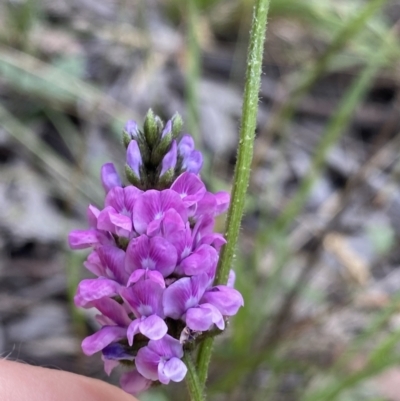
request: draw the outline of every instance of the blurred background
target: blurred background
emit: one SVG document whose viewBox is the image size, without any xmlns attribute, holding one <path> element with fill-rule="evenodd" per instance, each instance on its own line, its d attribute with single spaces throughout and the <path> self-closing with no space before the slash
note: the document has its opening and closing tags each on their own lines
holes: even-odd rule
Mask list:
<svg viewBox="0 0 400 401">
<path fill-rule="evenodd" d="M 254 159 L 245 216 L 236 258 L 237 286 L 244 294 L 246 307 L 231 321 L 228 331 L 217 340 L 209 380 L 208 399 L 218 401 L 400 401 L 400 159 L 400 135 L 399 42 L 400 0 L 271 0 Z M 237 145 L 248 40 L 253 0 L 0 0 L 0 350 L 1 356 L 117 382 L 117 376 L 105 377 L 99 355 L 88 358 L 81 353 L 80 340 L 97 329 L 93 311 L 76 311 L 71 301 L 79 279 L 90 276 L 81 265 L 87 253 L 69 252 L 66 241 L 69 229 L 86 227 L 85 211 L 89 202 L 102 207 L 104 196 L 99 178 L 99 167 L 109 160 L 122 167 L 124 160 L 121 132 L 126 119 L 135 119 L 141 124 L 149 107 L 166 120 L 177 111 L 185 118 L 185 130 L 193 134 L 206 159 L 202 175 L 210 190 L 230 190 Z M 154 389 L 140 398 L 144 401 L 185 400 L 185 384 Z M 217 225 L 222 232 L 224 220 Z"/>
</svg>

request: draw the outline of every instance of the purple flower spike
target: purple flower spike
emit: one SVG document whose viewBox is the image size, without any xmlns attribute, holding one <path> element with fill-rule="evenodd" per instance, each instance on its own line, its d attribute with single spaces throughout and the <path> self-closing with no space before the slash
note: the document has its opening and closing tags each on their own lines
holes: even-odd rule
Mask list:
<svg viewBox="0 0 400 401">
<path fill-rule="evenodd" d="M 102 184 L 106 192 L 109 192 L 113 187 L 118 186 L 122 186 L 122 182 L 117 171 L 116 171 L 115 167 L 113 163 L 107 163 L 102 166 L 101 171 L 101 178 Z"/>
<path fill-rule="evenodd" d="M 132 287 L 123 289 L 120 294 L 130 307 L 137 318 L 131 322 L 128 328 L 127 335 L 129 344 L 132 345 L 134 336 L 138 333 L 140 333 L 152 340 L 159 340 L 167 333 L 168 328 L 163 319 L 164 317 L 162 303 L 162 299 L 163 289 L 158 284 L 151 280 L 145 280 L 139 282 Z"/>
<path fill-rule="evenodd" d="M 145 235 L 139 237 L 130 241 L 129 245 L 126 252 L 125 266 L 125 270 L 130 273 L 138 269 L 149 270 L 155 270 L 161 273 L 165 278 L 174 271 L 177 261 L 177 253 L 175 247 L 162 237 L 154 237 L 150 238 Z"/>
<path fill-rule="evenodd" d="M 134 120 L 130 120 L 125 124 L 124 129 L 132 139 L 137 139 L 139 132 L 138 125 Z"/>
<path fill-rule="evenodd" d="M 162 384 L 167 384 L 171 381 L 179 382 L 183 380 L 187 372 L 187 366 L 180 360 L 183 356 L 183 348 L 179 341 L 168 335 L 166 335 L 160 340 L 153 340 L 149 341 L 148 345 L 139 350 L 135 361 L 137 369 L 144 377 L 150 380 L 159 380 Z"/>
<path fill-rule="evenodd" d="M 135 140 L 132 140 L 129 144 L 127 149 L 126 158 L 126 162 L 128 165 L 130 167 L 137 177 L 140 177 L 140 168 L 142 164 L 142 159 L 140 151 L 138 144 Z"/>
<path fill-rule="evenodd" d="M 162 168 L 160 173 L 160 177 L 162 177 L 168 170 L 175 169 L 175 168 L 177 161 L 177 144 L 175 140 L 172 143 L 171 148 L 164 157 L 162 161 Z"/>
<path fill-rule="evenodd" d="M 169 189 L 163 191 L 151 190 L 146 191 L 137 198 L 132 216 L 135 229 L 139 234 L 147 233 L 149 235 L 156 235 L 159 231 L 162 219 L 168 210 L 174 209 L 181 217 L 185 224 L 187 220 L 187 211 L 180 197 L 176 192 Z"/>
<path fill-rule="evenodd" d="M 121 377 L 120 382 L 121 388 L 126 392 L 135 396 L 151 387 L 152 381 L 143 377 L 136 369 L 129 372 L 124 373 Z"/>
<path fill-rule="evenodd" d="M 200 178 L 196 175 L 192 173 L 185 172 L 178 177 L 172 185 L 171 189 L 175 191 L 179 194 L 183 201 L 184 205 L 188 207 L 193 205 L 202 199 L 206 192 L 206 188 Z"/>
<path fill-rule="evenodd" d="M 203 159 L 202 155 L 200 151 L 195 150 L 195 146 L 193 138 L 189 135 L 184 135 L 179 143 L 178 147 L 179 153 L 182 158 L 182 166 L 183 170 L 191 173 L 198 174 L 202 167 L 203 163 Z"/>
</svg>

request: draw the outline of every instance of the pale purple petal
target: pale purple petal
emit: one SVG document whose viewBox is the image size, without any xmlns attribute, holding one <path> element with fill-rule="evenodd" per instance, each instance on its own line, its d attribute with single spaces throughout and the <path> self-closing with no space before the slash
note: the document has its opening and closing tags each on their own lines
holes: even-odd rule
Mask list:
<svg viewBox="0 0 400 401">
<path fill-rule="evenodd" d="M 128 280 L 127 287 L 137 282 L 142 279 L 147 279 L 151 280 L 159 285 L 160 285 L 161 288 L 165 288 L 166 284 L 163 276 L 160 272 L 153 270 L 138 269 L 133 272 L 130 276 Z"/>
<path fill-rule="evenodd" d="M 120 187 L 113 187 L 107 194 L 105 200 L 105 207 L 111 206 L 113 208 L 118 212 L 121 212 L 124 208 L 125 203 L 124 188 Z"/>
<path fill-rule="evenodd" d="M 225 316 L 231 316 L 235 315 L 240 307 L 244 305 L 244 301 L 242 296 L 239 291 L 224 285 L 220 285 L 213 288 L 206 292 L 201 300 L 202 304 L 204 301 L 213 305 Z"/>
<path fill-rule="evenodd" d="M 102 314 L 109 318 L 113 321 L 118 325 L 122 327 L 127 327 L 131 323 L 131 319 L 129 318 L 127 313 L 123 306 L 113 299 L 111 298 L 103 297 L 103 298 L 96 300 L 92 302 L 93 306 L 99 310 Z"/>
<path fill-rule="evenodd" d="M 193 174 L 198 174 L 200 171 L 202 167 L 203 163 L 203 157 L 201 152 L 197 150 L 195 150 L 190 153 L 190 155 L 184 158 L 183 157 L 182 167 L 188 172 L 195 173 Z"/>
<path fill-rule="evenodd" d="M 235 283 L 236 279 L 236 274 L 232 268 L 229 273 L 227 284 L 227 287 L 232 288 L 234 288 Z"/>
<path fill-rule="evenodd" d="M 97 228 L 97 220 L 99 213 L 100 215 L 100 210 L 94 206 L 90 204 L 87 210 L 87 217 L 89 224 L 90 227 L 93 228 Z"/>
<path fill-rule="evenodd" d="M 213 305 L 208 303 L 200 304 L 200 308 L 204 310 L 205 309 L 206 309 L 210 310 L 211 314 L 212 323 L 213 323 L 222 331 L 225 327 L 225 322 L 223 316 L 219 310 Z"/>
<path fill-rule="evenodd" d="M 215 195 L 209 192 L 206 192 L 202 199 L 197 203 L 197 207 L 194 214 L 195 219 L 205 215 L 213 216 L 216 214 L 216 210 L 218 206 L 217 201 Z"/>
<path fill-rule="evenodd" d="M 150 238 L 145 235 L 139 237 L 130 241 L 126 254 L 125 266 L 126 272 L 131 272 L 136 269 L 155 270 L 159 271 L 165 278 L 174 271 L 177 261 L 177 253 L 175 247 L 162 237 L 154 237 Z"/>
<path fill-rule="evenodd" d="M 124 127 L 124 129 L 132 139 L 137 139 L 139 133 L 138 124 L 133 120 L 128 120 Z"/>
<path fill-rule="evenodd" d="M 118 186 L 122 186 L 122 182 L 117 172 L 113 163 L 107 163 L 102 166 L 101 171 L 101 178 L 102 184 L 106 192 L 110 191 L 113 187 Z"/>
<path fill-rule="evenodd" d="M 120 236 L 129 236 L 129 234 L 132 230 L 132 222 L 131 218 L 125 215 L 119 213 L 112 207 L 107 207 L 103 209 L 99 215 L 98 220 L 97 227 L 102 230 L 109 231 Z"/>
<path fill-rule="evenodd" d="M 126 328 L 122 328 L 117 326 L 105 326 L 98 331 L 94 334 L 84 339 L 82 343 L 82 348 L 83 352 L 87 355 L 92 355 L 97 352 L 101 350 L 113 342 L 121 340 L 126 337 Z"/>
<path fill-rule="evenodd" d="M 102 263 L 106 267 L 105 271 L 108 277 L 117 280 L 121 284 L 125 284 L 127 281 L 129 276 L 125 271 L 124 265 L 125 261 L 125 252 L 117 247 L 111 246 L 102 246 L 97 249 L 98 255 Z"/>
<path fill-rule="evenodd" d="M 158 284 L 151 280 L 138 281 L 134 286 L 127 288 L 123 288 L 120 293 L 122 297 L 130 306 L 137 317 L 148 316 L 156 314 L 164 318 L 162 304 L 163 288 Z"/>
<path fill-rule="evenodd" d="M 160 174 L 161 178 L 167 171 L 171 169 L 175 169 L 175 168 L 177 161 L 177 155 L 178 153 L 176 140 L 172 141 L 171 147 L 170 149 L 164 157 L 162 161 L 162 166 Z"/>
<path fill-rule="evenodd" d="M 74 230 L 69 233 L 68 239 L 70 248 L 75 250 L 78 249 L 83 249 L 97 245 L 99 243 L 98 234 L 97 230 L 93 229 L 87 230 Z"/>
<path fill-rule="evenodd" d="M 166 123 L 161 135 L 161 138 L 163 138 L 170 133 L 171 133 L 172 129 L 172 121 L 170 120 Z"/>
<path fill-rule="evenodd" d="M 230 194 L 224 191 L 221 191 L 214 194 L 217 204 L 216 211 L 216 215 L 219 215 L 223 213 L 228 209 L 230 201 Z"/>
<path fill-rule="evenodd" d="M 139 195 L 136 201 L 134 210 L 133 211 L 133 219 L 135 230 L 140 234 L 145 233 L 149 224 L 155 220 L 161 220 L 169 209 L 175 209 L 185 222 L 187 221 L 187 211 L 179 195 L 174 191 L 168 189 L 163 191 L 149 190 Z"/>
<path fill-rule="evenodd" d="M 157 353 L 149 348 L 149 346 L 146 346 L 138 350 L 137 356 L 135 360 L 135 364 L 138 372 L 146 378 L 154 381 L 158 380 L 158 364 L 162 358 Z M 161 339 L 157 341 L 162 341 Z M 149 343 L 151 343 L 151 339 Z"/>
<path fill-rule="evenodd" d="M 205 331 L 209 330 L 213 323 L 213 317 L 212 311 L 208 308 L 195 307 L 187 310 L 185 320 L 188 327 L 193 330 L 198 331 Z"/>
<path fill-rule="evenodd" d="M 90 306 L 89 304 L 93 301 L 99 299 L 103 297 L 112 297 L 118 295 L 121 288 L 120 284 L 113 280 L 105 279 L 99 278 L 101 279 L 89 279 L 83 280 L 79 283 L 78 287 L 77 292 L 74 298 L 75 305 L 79 307 L 83 307 Z"/>
<path fill-rule="evenodd" d="M 165 290 L 163 296 L 163 306 L 165 315 L 179 320 L 185 312 L 190 308 L 197 306 L 200 300 L 203 295 L 209 281 L 209 278 L 204 274 L 182 278 L 176 281 L 167 288 Z"/>
<path fill-rule="evenodd" d="M 104 370 L 107 375 L 110 376 L 114 368 L 115 368 L 119 365 L 119 361 L 117 360 L 113 360 L 104 358 L 104 356 L 102 356 L 102 359 L 104 363 Z"/>
<path fill-rule="evenodd" d="M 138 319 L 134 319 L 130 324 L 127 331 L 127 337 L 129 345 L 132 346 L 134 337 L 139 331 L 140 320 Z"/>
<path fill-rule="evenodd" d="M 218 253 L 214 248 L 209 245 L 201 245 L 197 250 L 187 257 L 181 262 L 179 270 L 182 270 L 185 275 L 195 275 L 203 273 L 208 273 L 212 274 L 215 270 L 218 260 Z"/>
<path fill-rule="evenodd" d="M 179 382 L 183 380 L 186 375 L 187 371 L 187 366 L 178 358 L 174 357 L 162 364 L 160 363 L 158 367 L 158 374 L 160 382 L 164 384 L 168 384 L 170 380 L 175 382 Z"/>
<path fill-rule="evenodd" d="M 126 186 L 124 189 L 124 205 L 126 210 L 130 213 L 132 213 L 136 200 L 138 197 L 143 191 L 142 191 L 131 184 L 130 186 Z"/>
<path fill-rule="evenodd" d="M 178 340 L 167 334 L 162 339 L 158 340 L 151 340 L 148 344 L 148 348 L 157 354 L 165 359 L 168 359 L 174 357 L 183 358 L 183 349 L 182 345 Z"/>
<path fill-rule="evenodd" d="M 83 264 L 89 271 L 98 276 L 104 276 L 106 275 L 105 271 L 105 267 L 102 263 L 96 251 L 92 251 L 89 255 L 87 259 Z"/>
<path fill-rule="evenodd" d="M 226 240 L 222 234 L 218 233 L 210 233 L 212 234 L 207 234 L 202 237 L 201 238 L 198 244 L 199 245 L 203 244 L 207 244 L 212 246 L 217 250 L 215 251 L 219 252 L 222 246 L 226 244 Z"/>
<path fill-rule="evenodd" d="M 192 173 L 185 172 L 178 177 L 174 182 L 170 188 L 175 191 L 179 194 L 182 199 L 185 206 L 190 206 L 201 200 L 206 192 L 205 186 L 201 180 L 198 176 Z"/>
<path fill-rule="evenodd" d="M 147 337 L 151 340 L 158 340 L 164 337 L 168 330 L 167 326 L 163 319 L 156 315 L 152 315 L 145 318 L 140 321 L 139 329 L 141 333 Z"/>
<path fill-rule="evenodd" d="M 127 149 L 126 158 L 126 162 L 129 167 L 130 167 L 137 177 L 140 177 L 140 168 L 142 164 L 142 159 L 140 150 L 138 144 L 135 140 L 131 140 L 129 144 Z"/>
<path fill-rule="evenodd" d="M 189 135 L 183 135 L 182 138 L 179 143 L 178 147 L 180 155 L 184 158 L 189 156 L 192 152 L 194 150 L 195 146 L 193 138 Z"/>
<path fill-rule="evenodd" d="M 126 392 L 135 396 L 144 391 L 148 389 L 152 385 L 152 380 L 147 379 L 140 374 L 137 370 L 133 370 L 133 371 L 125 373 L 121 376 L 120 383 L 121 388 Z"/>
</svg>

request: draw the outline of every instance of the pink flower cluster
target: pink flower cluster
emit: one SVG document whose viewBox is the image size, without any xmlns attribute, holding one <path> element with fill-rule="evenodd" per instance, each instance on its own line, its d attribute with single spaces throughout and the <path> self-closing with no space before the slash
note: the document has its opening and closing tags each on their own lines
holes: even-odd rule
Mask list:
<svg viewBox="0 0 400 401">
<path fill-rule="evenodd" d="M 73 230 L 68 237 L 71 249 L 93 248 L 84 265 L 97 278 L 85 279 L 79 284 L 75 297 L 76 305 L 83 308 L 96 308 L 99 312 L 97 319 L 101 327 L 96 333 L 84 339 L 82 347 L 85 354 L 90 355 L 101 351 L 107 374 L 120 363 L 130 368 L 121 376 L 121 387 L 132 395 L 147 389 L 155 380 L 167 385 L 171 381 L 179 382 L 185 377 L 187 369 L 182 360 L 189 332 L 199 336 L 215 328 L 224 330 L 227 317 L 235 315 L 244 302 L 241 294 L 233 288 L 233 280 L 227 285 L 213 285 L 221 246 L 225 243 L 223 236 L 214 232 L 215 217 L 227 210 L 230 196 L 224 192 L 213 194 L 208 192 L 198 174 L 181 167 L 183 172 L 173 182 L 170 188 L 162 190 L 150 189 L 142 190 L 132 185 L 123 186 L 114 166 L 109 163 L 102 167 L 101 175 L 106 194 L 104 206 L 101 210 L 90 204 L 88 210 L 89 230 Z M 185 165 L 190 166 L 191 159 L 187 156 Z M 182 149 L 189 155 L 194 149 Z M 130 157 L 130 166 L 136 162 Z M 138 151 L 136 158 L 141 157 Z"/>
</svg>

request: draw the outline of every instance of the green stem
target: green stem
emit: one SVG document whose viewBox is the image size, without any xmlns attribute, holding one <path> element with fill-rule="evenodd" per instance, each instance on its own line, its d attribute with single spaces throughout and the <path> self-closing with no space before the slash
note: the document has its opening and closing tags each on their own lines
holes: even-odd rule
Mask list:
<svg viewBox="0 0 400 401">
<path fill-rule="evenodd" d="M 248 54 L 246 76 L 240 133 L 240 137 L 234 176 L 230 207 L 228 211 L 226 237 L 227 243 L 222 250 L 215 280 L 215 284 L 226 284 L 237 244 L 250 174 L 250 168 L 253 155 L 253 147 L 258 107 L 264 45 L 268 11 L 270 0 L 256 0 L 253 17 Z M 211 357 L 213 338 L 205 340 L 200 346 L 198 358 L 198 374 L 204 387 L 207 376 L 208 368 Z"/>
<path fill-rule="evenodd" d="M 186 352 L 183 358 L 183 362 L 187 365 L 188 371 L 185 379 L 187 384 L 191 400 L 192 401 L 204 401 L 205 399 L 203 392 L 203 387 L 200 382 L 199 378 L 197 374 L 195 366 L 190 353 Z"/>
</svg>

